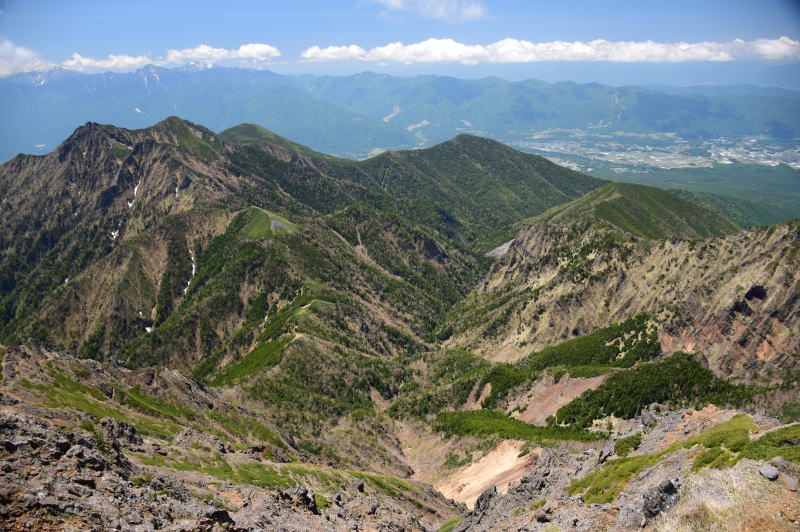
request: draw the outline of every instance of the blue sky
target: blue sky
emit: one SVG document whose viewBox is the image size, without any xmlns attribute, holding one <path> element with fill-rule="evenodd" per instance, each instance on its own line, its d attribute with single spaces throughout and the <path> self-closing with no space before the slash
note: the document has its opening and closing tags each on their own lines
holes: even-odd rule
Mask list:
<svg viewBox="0 0 800 532">
<path fill-rule="evenodd" d="M 569 78 L 569 72 L 625 72 L 638 65 L 671 79 L 676 71 L 721 72 L 740 70 L 745 78 L 800 63 L 800 2 L 784 0 L 605 1 L 483 0 L 364 0 L 284 2 L 244 0 L 224 2 L 170 0 L 125 2 L 109 0 L 0 0 L 0 75 L 58 65 L 85 71 L 132 70 L 147 62 L 169 66 L 195 61 L 211 64 L 252 66 L 290 73 L 346 73 L 373 70 L 398 74 L 443 73 L 471 77 L 494 74 L 514 78 L 544 72 L 547 76 Z"/>
</svg>

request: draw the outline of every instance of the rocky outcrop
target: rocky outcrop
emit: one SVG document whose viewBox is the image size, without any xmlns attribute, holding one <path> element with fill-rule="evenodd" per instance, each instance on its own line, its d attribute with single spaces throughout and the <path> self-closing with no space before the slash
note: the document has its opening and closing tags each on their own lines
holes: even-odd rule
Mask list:
<svg viewBox="0 0 800 532">
<path fill-rule="evenodd" d="M 674 506 L 678 500 L 678 490 L 682 483 L 681 478 L 674 478 L 676 479 L 666 480 L 660 484 L 646 492 L 643 496 L 644 502 L 642 509 L 645 518 L 651 519 Z"/>
</svg>

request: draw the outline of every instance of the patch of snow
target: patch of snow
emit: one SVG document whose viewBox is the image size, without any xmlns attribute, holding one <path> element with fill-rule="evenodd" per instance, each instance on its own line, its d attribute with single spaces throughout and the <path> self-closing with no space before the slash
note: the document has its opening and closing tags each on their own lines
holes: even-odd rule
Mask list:
<svg viewBox="0 0 800 532">
<path fill-rule="evenodd" d="M 142 311 L 138 311 L 139 316 L 143 316 L 143 315 Z"/>
<path fill-rule="evenodd" d="M 68 277 L 66 277 L 63 283 L 65 284 L 63 285 L 67 285 L 69 282 L 70 278 Z"/>
<path fill-rule="evenodd" d="M 145 327 L 145 329 L 148 334 L 152 332 L 152 327 Z"/>
<path fill-rule="evenodd" d="M 195 275 L 196 271 L 196 262 L 193 250 L 190 249 L 189 251 L 192 263 L 192 271 L 190 279 L 187 281 L 187 285 L 184 289 L 184 295 L 186 294 L 189 288 L 192 279 Z"/>
<path fill-rule="evenodd" d="M 119 230 L 114 230 L 116 231 L 112 231 L 110 234 L 112 241 L 116 240 L 119 234 Z"/>
<path fill-rule="evenodd" d="M 137 113 L 142 113 L 141 109 L 137 107 L 133 110 Z"/>
<path fill-rule="evenodd" d="M 386 116 L 382 118 L 382 121 L 387 123 L 401 112 L 401 108 L 399 104 L 395 104 L 391 113 Z"/>
<path fill-rule="evenodd" d="M 424 120 L 415 124 L 412 124 L 406 127 L 406 131 L 411 131 L 418 128 L 423 127 L 430 125 L 430 122 L 424 119 Z"/>
<path fill-rule="evenodd" d="M 133 192 L 134 197 L 132 198 L 134 199 L 129 202 L 127 202 L 127 205 L 129 209 L 132 207 L 135 202 L 137 196 L 138 190 L 141 184 L 141 178 L 135 186 Z"/>
</svg>

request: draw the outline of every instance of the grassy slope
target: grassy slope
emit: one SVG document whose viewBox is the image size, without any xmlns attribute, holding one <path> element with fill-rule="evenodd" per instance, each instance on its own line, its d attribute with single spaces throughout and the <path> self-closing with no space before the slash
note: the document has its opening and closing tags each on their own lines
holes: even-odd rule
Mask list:
<svg viewBox="0 0 800 532">
<path fill-rule="evenodd" d="M 780 220 L 770 208 L 762 204 L 734 197 L 683 189 L 669 189 L 670 192 L 728 218 L 742 228 L 746 228 L 756 225 L 769 225 Z"/>
<path fill-rule="evenodd" d="M 608 222 L 629 233 L 646 238 L 663 239 L 672 235 L 688 238 L 703 238 L 734 233 L 739 229 L 734 223 L 718 214 L 667 191 L 652 187 L 623 183 L 610 183 L 573 202 L 554 207 L 542 214 L 531 219 L 532 222 L 565 222 L 588 216 L 595 219 Z"/>
<path fill-rule="evenodd" d="M 757 221 L 762 226 L 800 217 L 800 188 L 797 184 L 800 172 L 785 165 L 773 167 L 761 165 L 735 163 L 724 165 L 717 164 L 709 168 L 654 169 L 646 173 L 616 173 L 609 169 L 604 169 L 595 164 L 594 175 L 622 181 L 638 183 L 669 189 L 675 188 L 691 190 L 702 193 L 719 195 L 744 201 L 753 206 L 759 214 Z"/>
<path fill-rule="evenodd" d="M 281 146 L 291 151 L 310 157 L 325 159 L 338 159 L 332 156 L 315 151 L 307 147 L 280 136 L 269 130 L 256 124 L 249 123 L 245 123 L 230 128 L 223 131 L 219 134 L 220 138 L 226 141 L 241 144 L 271 144 Z M 343 162 L 347 159 L 341 159 Z"/>
</svg>

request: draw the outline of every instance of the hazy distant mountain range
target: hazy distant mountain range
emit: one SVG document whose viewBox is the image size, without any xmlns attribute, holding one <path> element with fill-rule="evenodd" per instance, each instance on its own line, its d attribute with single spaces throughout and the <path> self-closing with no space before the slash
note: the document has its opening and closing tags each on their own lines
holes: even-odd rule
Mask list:
<svg viewBox="0 0 800 532">
<path fill-rule="evenodd" d="M 325 153 L 362 158 L 380 149 L 397 149 L 429 146 L 466 131 L 508 142 L 525 139 L 533 132 L 554 129 L 578 129 L 596 132 L 672 133 L 689 139 L 757 135 L 786 140 L 800 136 L 800 91 L 750 86 L 671 88 L 612 87 L 596 84 L 550 83 L 534 80 L 511 82 L 491 77 L 472 81 L 438 76 L 397 77 L 371 73 L 342 77 L 279 75 L 269 71 L 228 68 L 193 68 L 170 69 L 148 66 L 131 73 L 84 74 L 61 69 L 15 75 L 0 80 L 0 98 L 4 101 L 0 126 L 0 159 L 5 160 L 18 153 L 46 153 L 80 124 L 90 121 L 115 124 L 130 128 L 142 128 L 175 113 L 219 131 L 244 122 L 256 123 Z"/>
</svg>

